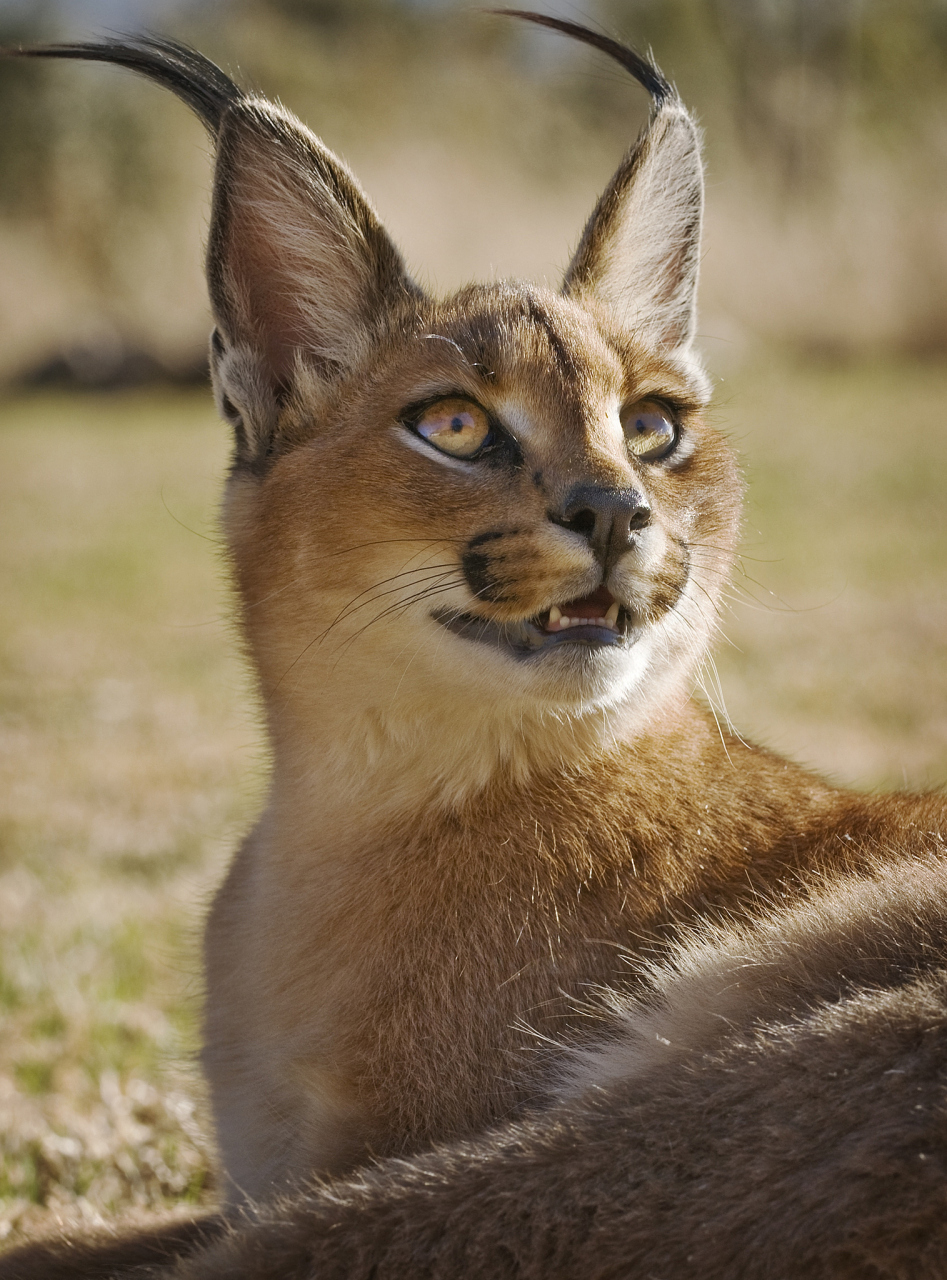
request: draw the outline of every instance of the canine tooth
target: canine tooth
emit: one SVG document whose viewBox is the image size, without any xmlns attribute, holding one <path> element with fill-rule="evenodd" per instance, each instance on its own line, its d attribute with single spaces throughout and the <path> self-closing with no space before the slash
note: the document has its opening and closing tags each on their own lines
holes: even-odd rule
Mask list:
<svg viewBox="0 0 947 1280">
<path fill-rule="evenodd" d="M 562 615 L 560 610 L 557 606 L 552 606 L 549 611 L 548 626 L 551 627 L 561 623 Z"/>
<path fill-rule="evenodd" d="M 605 622 L 613 627 L 617 625 L 620 606 L 616 600 L 609 608 L 605 615 Z"/>
</svg>

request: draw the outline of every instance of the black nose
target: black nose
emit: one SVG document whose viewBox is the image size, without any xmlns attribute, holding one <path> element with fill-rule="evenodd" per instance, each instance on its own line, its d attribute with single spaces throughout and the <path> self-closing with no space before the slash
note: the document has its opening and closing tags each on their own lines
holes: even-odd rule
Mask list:
<svg viewBox="0 0 947 1280">
<path fill-rule="evenodd" d="M 550 518 L 555 522 L 587 538 L 604 567 L 610 564 L 631 544 L 635 532 L 647 526 L 651 519 L 651 509 L 642 493 L 634 489 L 618 489 L 592 485 L 575 487 L 568 495 L 561 511 L 550 513 Z"/>
</svg>

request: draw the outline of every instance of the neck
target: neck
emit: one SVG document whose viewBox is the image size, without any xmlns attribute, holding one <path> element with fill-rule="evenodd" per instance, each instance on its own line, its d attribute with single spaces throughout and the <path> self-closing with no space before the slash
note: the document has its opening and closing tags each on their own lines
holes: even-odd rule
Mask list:
<svg viewBox="0 0 947 1280">
<path fill-rule="evenodd" d="M 341 830 L 367 832 L 438 809 L 447 812 L 461 810 L 497 780 L 520 787 L 535 778 L 584 769 L 610 754 L 617 745 L 653 735 L 679 719 L 684 696 L 663 701 L 661 713 L 647 715 L 633 702 L 569 714 L 535 708 L 464 705 L 458 701 L 424 705 L 395 699 L 352 707 L 327 701 L 303 715 L 294 704 L 271 709 L 270 722 L 274 754 L 274 797 L 281 812 L 291 812 L 298 829 L 320 832 L 333 842 Z"/>
</svg>

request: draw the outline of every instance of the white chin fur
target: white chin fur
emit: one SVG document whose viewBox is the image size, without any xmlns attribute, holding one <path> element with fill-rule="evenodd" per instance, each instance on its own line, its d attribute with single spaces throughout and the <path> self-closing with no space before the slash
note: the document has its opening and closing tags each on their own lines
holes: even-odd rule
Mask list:
<svg viewBox="0 0 947 1280">
<path fill-rule="evenodd" d="M 546 651 L 524 659 L 493 647 L 446 632 L 433 641 L 427 657 L 435 680 L 456 681 L 462 669 L 462 688 L 453 688 L 459 704 L 471 696 L 481 708 L 492 705 L 574 716 L 589 711 L 611 708 L 633 698 L 635 691 L 648 683 L 654 648 L 653 636 L 646 634 L 630 647 L 616 645 L 593 648 L 578 644 L 561 643 Z"/>
<path fill-rule="evenodd" d="M 666 691 L 669 672 L 666 655 L 675 648 L 660 642 L 668 619 L 642 634 L 634 644 L 593 647 L 565 642 L 523 659 L 499 647 L 455 634 L 424 612 L 413 610 L 377 629 L 369 629 L 351 643 L 341 635 L 337 652 L 323 654 L 334 680 L 346 683 L 353 701 L 368 701 L 377 706 L 389 700 L 407 706 L 453 708 L 460 717 L 474 711 L 479 717 L 491 710 L 502 717 L 519 712 L 572 716 L 618 706 L 651 703 L 651 692 Z M 312 671 L 315 685 L 321 685 L 328 675 Z"/>
<path fill-rule="evenodd" d="M 367 630 L 351 645 L 341 636 L 331 650 L 313 648 L 294 668 L 293 702 L 296 713 L 277 744 L 277 752 L 290 752 L 296 774 L 308 774 L 320 799 L 322 820 L 329 822 L 327 804 L 345 818 L 355 803 L 382 823 L 395 811 L 416 813 L 429 803 L 461 804 L 499 775 L 508 780 L 526 780 L 535 769 L 577 765 L 616 736 L 644 730 L 657 709 L 666 704 L 670 691 L 686 680 L 688 663 L 668 662 L 667 654 L 677 652 L 663 622 L 630 647 L 558 645 L 536 661 L 520 661 L 502 650 L 455 635 L 426 614 L 396 617 L 388 627 Z"/>
</svg>

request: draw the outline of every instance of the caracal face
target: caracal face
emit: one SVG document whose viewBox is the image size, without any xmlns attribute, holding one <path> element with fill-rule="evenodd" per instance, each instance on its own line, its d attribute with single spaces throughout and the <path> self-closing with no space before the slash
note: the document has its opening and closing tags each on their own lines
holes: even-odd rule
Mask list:
<svg viewBox="0 0 947 1280">
<path fill-rule="evenodd" d="M 730 449 L 702 419 L 703 387 L 686 362 L 637 342 L 592 307 L 522 284 L 471 289 L 445 305 L 416 306 L 329 402 L 308 403 L 305 385 L 284 413 L 281 434 L 294 442 L 261 476 L 234 472 L 228 519 L 251 638 L 269 689 L 305 700 L 305 687 L 339 681 L 367 696 L 448 694 L 458 704 L 497 701 L 554 713 L 610 705 L 665 685 L 667 678 L 688 670 L 706 643 L 735 537 L 737 488 Z"/>
</svg>

